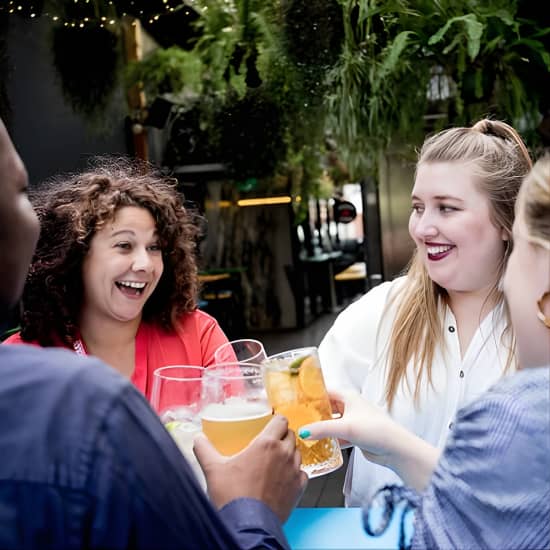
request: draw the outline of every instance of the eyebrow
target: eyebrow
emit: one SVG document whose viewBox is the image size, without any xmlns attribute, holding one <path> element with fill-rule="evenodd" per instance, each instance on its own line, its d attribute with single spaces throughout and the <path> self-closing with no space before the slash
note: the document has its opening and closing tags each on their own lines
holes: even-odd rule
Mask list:
<svg viewBox="0 0 550 550">
<path fill-rule="evenodd" d="M 462 199 L 448 195 L 437 195 L 430 198 L 437 200 L 444 201 L 449 200 L 459 202 L 464 202 L 463 199 Z M 414 200 L 422 200 L 417 196 L 412 194 L 411 199 Z"/>
<path fill-rule="evenodd" d="M 134 231 L 127 229 L 123 229 L 121 230 L 116 231 L 112 233 L 111 233 L 110 237 L 114 237 L 118 236 L 122 234 L 127 234 L 134 235 L 135 233 Z"/>
<path fill-rule="evenodd" d="M 110 237 L 108 238 L 113 238 L 119 236 L 123 234 L 127 234 L 133 236 L 136 234 L 133 230 L 129 229 L 122 229 L 111 233 Z M 152 236 L 153 239 L 158 239 L 159 237 L 158 233 L 155 229 L 155 231 Z"/>
</svg>

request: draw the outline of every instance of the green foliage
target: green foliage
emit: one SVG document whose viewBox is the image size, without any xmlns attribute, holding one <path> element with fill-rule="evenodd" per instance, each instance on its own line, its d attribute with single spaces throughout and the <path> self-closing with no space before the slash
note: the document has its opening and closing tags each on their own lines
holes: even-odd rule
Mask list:
<svg viewBox="0 0 550 550">
<path fill-rule="evenodd" d="M 434 115 L 439 125 L 466 125 L 483 116 L 492 116 L 507 120 L 522 130 L 528 142 L 536 137 L 535 129 L 540 119 L 548 78 L 550 55 L 548 51 L 548 29 L 540 28 L 538 21 L 522 18 L 514 1 L 495 0 L 482 3 L 466 0 L 391 0 L 384 2 L 372 0 L 341 0 L 346 28 L 346 41 L 340 62 L 329 74 L 333 91 L 327 98 L 330 128 L 344 154 L 350 171 L 357 177 L 376 173 L 376 163 L 380 153 L 393 141 L 416 143 L 428 131 L 438 127 L 428 125 L 424 115 Z"/>
<path fill-rule="evenodd" d="M 202 76 L 204 80 L 204 88 L 206 93 L 222 93 L 233 87 L 235 77 L 242 71 L 244 58 L 237 59 L 234 55 L 243 33 L 243 26 L 240 20 L 238 8 L 231 1 L 198 0 L 194 6 L 202 16 L 197 23 L 201 33 L 201 37 L 197 42 L 192 53 L 201 59 L 204 69 Z M 242 90 L 237 78 L 237 88 Z"/>
<path fill-rule="evenodd" d="M 419 50 L 416 28 L 404 28 L 401 21 L 415 14 L 406 1 L 392 0 L 378 6 L 376 2 L 360 2 L 353 0 L 346 0 L 343 5 L 346 25 L 346 41 L 340 62 L 329 74 L 332 91 L 328 96 L 329 125 L 352 175 L 359 177 L 374 173 L 379 152 L 387 146 L 393 136 L 398 132 L 406 139 L 413 135 L 416 126 L 410 114 L 417 116 L 424 110 L 426 102 L 426 89 L 421 83 L 428 79 L 430 65 L 429 61 L 414 62 Z"/>
<path fill-rule="evenodd" d="M 141 85 L 150 98 L 175 91 L 180 93 L 188 91 L 195 95 L 201 94 L 203 90 L 202 76 L 203 72 L 203 63 L 200 57 L 177 47 L 166 48 L 158 48 L 144 59 L 138 62 L 132 62 L 127 65 L 125 77 L 127 86 Z"/>
<path fill-rule="evenodd" d="M 376 174 L 378 157 L 391 142 L 418 144 L 427 132 L 449 125 L 465 125 L 484 115 L 505 119 L 518 127 L 529 141 L 536 138 L 535 129 L 545 108 L 550 67 L 549 29 L 540 26 L 541 18 L 525 12 L 525 3 L 508 0 L 383 0 L 229 0 L 196 0 L 192 5 L 201 13 L 197 24 L 201 33 L 191 53 L 169 48 L 129 69 L 130 82 L 142 81 L 148 93 L 181 92 L 182 101 L 196 101 L 197 94 L 210 98 L 201 112 L 204 127 L 216 120 L 212 143 L 225 143 L 236 160 L 234 168 L 251 177 L 260 176 L 252 159 L 271 154 L 272 162 L 263 161 L 265 177 L 268 172 L 291 175 L 295 193 L 305 196 L 318 194 L 327 135 L 333 139 L 353 179 Z M 261 117 L 266 116 L 266 140 L 254 134 L 258 149 L 243 136 L 249 105 L 255 105 L 257 123 L 261 125 Z M 244 150 L 235 149 L 240 142 Z"/>
<path fill-rule="evenodd" d="M 436 33 L 429 38 L 428 45 L 434 45 L 440 43 L 447 32 L 454 23 L 462 23 L 464 28 L 460 31 L 455 33 L 452 42 L 443 49 L 443 53 L 447 54 L 455 48 L 465 39 L 469 56 L 472 61 L 477 57 L 480 49 L 481 37 L 484 29 L 484 25 L 478 21 L 474 14 L 469 13 L 463 16 L 454 17 L 447 21 L 444 26 L 439 29 Z"/>
<path fill-rule="evenodd" d="M 537 144 L 536 128 L 543 113 L 549 112 L 550 64 L 550 27 L 542 25 L 546 14 L 544 5 L 516 0 L 269 0 L 194 0 L 190 5 L 199 15 L 195 24 L 198 36 L 190 52 L 179 47 L 159 48 L 141 62 L 129 64 L 124 73 L 127 85 L 141 84 L 151 102 L 158 95 L 170 94 L 170 99 L 181 102 L 179 112 L 201 132 L 198 141 L 212 154 L 231 150 L 233 169 L 260 178 L 255 172 L 263 165 L 263 176 L 301 173 L 296 191 L 304 196 L 319 193 L 319 180 L 326 154 L 324 143 L 328 136 L 337 144 L 339 159 L 344 160 L 353 179 L 376 174 L 379 155 L 392 142 L 417 144 L 427 132 L 449 125 L 467 125 L 483 115 L 504 119 L 516 126 L 531 144 Z M 130 8 L 148 18 L 162 7 L 160 2 L 117 0 L 44 0 L 44 9 L 68 21 L 90 19 L 85 28 L 54 27 L 54 61 L 64 93 L 70 104 L 88 119 L 101 119 L 117 86 L 120 69 L 120 33 L 116 27 L 100 28 L 101 20 L 115 20 Z M 262 126 L 265 117 L 265 130 L 246 139 L 244 132 L 252 132 L 248 117 Z M 184 147 L 174 148 L 174 158 L 185 161 Z"/>
<path fill-rule="evenodd" d="M 299 0 L 284 4 L 251 0 L 231 1 L 198 0 L 193 7 L 202 15 L 196 23 L 201 35 L 189 53 L 175 48 L 156 51 L 146 59 L 129 67 L 127 74 L 127 84 L 142 83 L 149 97 L 169 92 L 181 102 L 181 116 L 197 127 L 196 116 L 200 118 L 199 126 L 209 132 L 209 136 L 200 135 L 195 141 L 209 146 L 209 154 L 216 153 L 218 161 L 225 161 L 237 178 L 255 177 L 259 178 L 292 173 L 301 162 L 300 186 L 295 192 L 306 197 L 317 192 L 321 168 L 321 154 L 310 153 L 323 148 L 326 112 L 324 100 L 327 90 L 326 70 L 338 60 L 339 44 L 343 39 L 341 11 L 336 0 L 315 0 L 306 10 Z M 170 157 L 185 162 L 187 143 L 171 146 Z M 197 94 L 209 98 L 209 102 L 197 101 Z M 323 51 L 323 62 L 313 63 Z M 301 33 L 300 40 L 293 35 L 298 29 Z"/>
</svg>

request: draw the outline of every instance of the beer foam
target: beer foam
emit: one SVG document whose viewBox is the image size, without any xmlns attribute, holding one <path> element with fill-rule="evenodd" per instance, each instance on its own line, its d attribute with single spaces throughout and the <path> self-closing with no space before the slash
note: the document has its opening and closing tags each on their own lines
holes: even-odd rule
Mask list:
<svg viewBox="0 0 550 550">
<path fill-rule="evenodd" d="M 200 415 L 201 419 L 221 422 L 226 421 L 247 420 L 264 417 L 272 412 L 271 406 L 265 401 L 256 401 L 250 402 L 237 397 L 233 397 L 226 399 L 225 403 L 212 403 L 205 406 Z"/>
</svg>

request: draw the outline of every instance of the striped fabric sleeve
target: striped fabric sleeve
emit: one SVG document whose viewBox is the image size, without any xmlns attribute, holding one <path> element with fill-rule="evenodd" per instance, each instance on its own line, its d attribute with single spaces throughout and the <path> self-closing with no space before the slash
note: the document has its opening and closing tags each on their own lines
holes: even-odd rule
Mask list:
<svg viewBox="0 0 550 550">
<path fill-rule="evenodd" d="M 454 430 L 438 466 L 415 514 L 413 548 L 492 548 L 496 549 L 539 548 L 550 548 L 550 368 L 543 367 L 523 371 L 500 382 L 475 402 L 459 412 Z"/>
</svg>

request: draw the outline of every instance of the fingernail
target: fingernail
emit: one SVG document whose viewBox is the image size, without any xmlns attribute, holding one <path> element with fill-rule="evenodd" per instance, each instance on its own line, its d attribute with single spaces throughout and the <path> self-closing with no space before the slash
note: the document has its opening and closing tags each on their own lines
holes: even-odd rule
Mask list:
<svg viewBox="0 0 550 550">
<path fill-rule="evenodd" d="M 309 430 L 305 429 L 300 429 L 302 430 L 299 430 L 298 434 L 300 438 L 305 439 L 309 438 L 311 434 Z"/>
</svg>

